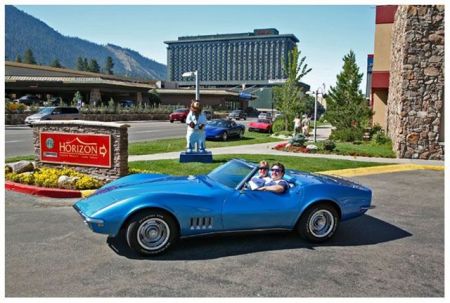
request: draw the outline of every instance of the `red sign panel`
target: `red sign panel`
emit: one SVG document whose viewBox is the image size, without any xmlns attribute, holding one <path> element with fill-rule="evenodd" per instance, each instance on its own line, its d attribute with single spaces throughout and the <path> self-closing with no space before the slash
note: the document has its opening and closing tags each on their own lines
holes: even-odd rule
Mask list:
<svg viewBox="0 0 450 303">
<path fill-rule="evenodd" d="M 82 133 L 76 134 L 45 132 L 40 132 L 40 158 L 41 162 L 78 165 L 82 166 L 103 167 L 111 168 L 111 135 L 95 134 L 86 134 Z"/>
</svg>

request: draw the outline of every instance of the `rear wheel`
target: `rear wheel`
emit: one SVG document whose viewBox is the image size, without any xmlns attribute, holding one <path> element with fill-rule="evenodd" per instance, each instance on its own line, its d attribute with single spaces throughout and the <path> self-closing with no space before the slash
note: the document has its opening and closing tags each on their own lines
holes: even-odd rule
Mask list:
<svg viewBox="0 0 450 303">
<path fill-rule="evenodd" d="M 223 141 L 227 141 L 228 137 L 228 133 L 225 131 L 222 135 L 222 139 Z"/>
<path fill-rule="evenodd" d="M 314 205 L 307 209 L 301 217 L 297 229 L 300 235 L 305 239 L 311 242 L 318 243 L 323 242 L 330 238 L 334 235 L 339 223 L 339 218 L 337 210 L 329 204 L 325 203 Z"/>
<path fill-rule="evenodd" d="M 129 247 L 133 249 L 140 254 L 145 255 L 157 255 L 166 251 L 178 238 L 178 229 L 175 220 L 165 212 L 155 210 L 153 211 L 147 211 L 139 213 L 131 219 L 126 229 L 126 237 Z"/>
<path fill-rule="evenodd" d="M 174 121 L 175 120 L 170 120 L 170 123 L 173 123 Z"/>
</svg>

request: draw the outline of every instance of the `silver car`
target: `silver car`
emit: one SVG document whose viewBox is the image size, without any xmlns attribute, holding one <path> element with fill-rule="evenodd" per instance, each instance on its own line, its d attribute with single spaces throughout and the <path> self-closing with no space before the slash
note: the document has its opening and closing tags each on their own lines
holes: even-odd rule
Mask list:
<svg viewBox="0 0 450 303">
<path fill-rule="evenodd" d="M 80 119 L 80 114 L 78 109 L 74 107 L 43 107 L 38 113 L 28 116 L 25 120 L 25 124 L 31 127 L 34 122 L 45 120 L 76 120 Z"/>
</svg>

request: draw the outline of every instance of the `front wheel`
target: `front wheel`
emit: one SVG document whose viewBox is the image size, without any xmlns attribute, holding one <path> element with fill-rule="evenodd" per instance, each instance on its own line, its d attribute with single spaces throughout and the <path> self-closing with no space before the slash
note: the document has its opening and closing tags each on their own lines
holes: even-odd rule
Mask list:
<svg viewBox="0 0 450 303">
<path fill-rule="evenodd" d="M 178 238 L 178 229 L 175 220 L 169 215 L 166 212 L 156 211 L 148 211 L 139 213 L 132 218 L 126 229 L 126 239 L 129 247 L 133 249 L 140 254 L 145 255 L 157 255 L 166 251 Z"/>
<path fill-rule="evenodd" d="M 339 223 L 339 219 L 337 210 L 332 206 L 328 204 L 322 203 L 308 208 L 302 216 L 300 220 L 297 228 L 300 235 L 305 239 L 311 242 L 318 243 L 323 242 L 330 238 L 334 235 Z"/>
<path fill-rule="evenodd" d="M 242 130 L 240 130 L 238 136 L 241 140 L 242 139 L 244 135 L 244 131 Z"/>
</svg>

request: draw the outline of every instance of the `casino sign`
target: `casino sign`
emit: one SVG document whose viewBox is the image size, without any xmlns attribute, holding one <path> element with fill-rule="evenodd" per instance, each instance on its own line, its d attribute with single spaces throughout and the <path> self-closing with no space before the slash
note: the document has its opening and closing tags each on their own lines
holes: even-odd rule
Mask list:
<svg viewBox="0 0 450 303">
<path fill-rule="evenodd" d="M 85 166 L 111 168 L 111 135 L 100 134 L 78 133 L 77 134 L 56 132 L 40 132 L 40 161 L 46 163 L 67 164 Z"/>
</svg>

